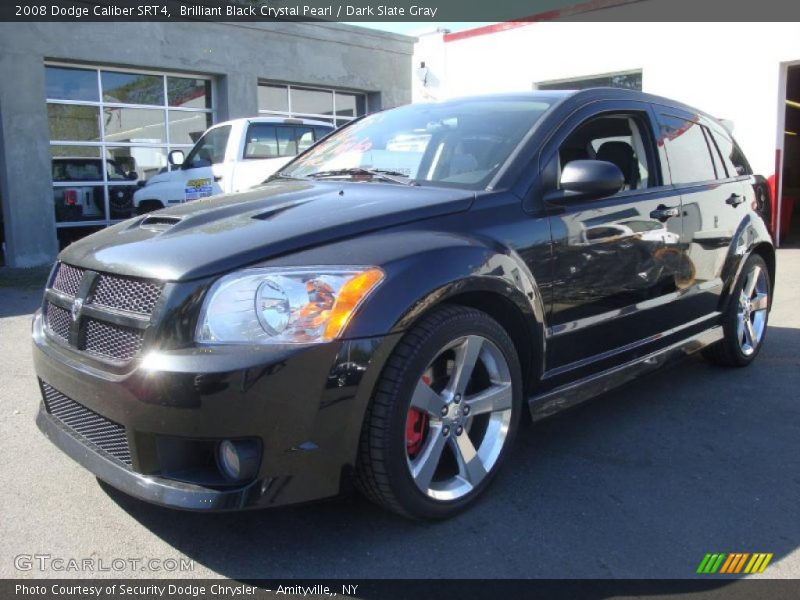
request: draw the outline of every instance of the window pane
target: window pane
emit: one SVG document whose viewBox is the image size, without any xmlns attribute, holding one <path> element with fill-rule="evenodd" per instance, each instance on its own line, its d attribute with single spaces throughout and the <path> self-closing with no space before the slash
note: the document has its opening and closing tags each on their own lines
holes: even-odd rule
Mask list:
<svg viewBox="0 0 800 600">
<path fill-rule="evenodd" d="M 260 85 L 258 88 L 258 106 L 259 110 L 264 110 L 285 112 L 289 112 L 288 95 L 288 90 L 286 86 L 276 86 Z"/>
<path fill-rule="evenodd" d="M 312 128 L 308 127 L 304 127 L 302 128 L 297 128 L 296 132 L 297 146 L 297 152 L 299 153 L 304 151 L 314 144 L 314 134 Z"/>
<path fill-rule="evenodd" d="M 49 133 L 51 140 L 79 141 L 99 141 L 100 137 L 99 118 L 99 108 L 92 106 L 47 104 L 48 115 Z"/>
<path fill-rule="evenodd" d="M 101 77 L 104 101 L 116 103 L 164 105 L 163 76 L 113 72 L 103 71 Z"/>
<path fill-rule="evenodd" d="M 172 77 L 167 77 L 168 102 L 169 106 L 189 108 L 207 109 L 211 109 L 211 82 L 203 79 Z"/>
<path fill-rule="evenodd" d="M 277 127 L 278 153 L 281 156 L 293 156 L 297 154 L 296 128 L 292 127 Z"/>
<path fill-rule="evenodd" d="M 364 95 L 346 94 L 336 92 L 336 116 L 354 117 L 363 115 L 365 112 L 365 100 Z"/>
<path fill-rule="evenodd" d="M 167 152 L 166 148 L 142 147 L 108 147 L 107 154 L 109 161 L 117 165 L 126 178 L 133 171 L 138 177 L 134 180 L 128 180 L 134 183 L 147 180 L 151 177 L 167 170 Z M 119 179 L 119 173 L 115 178 Z"/>
<path fill-rule="evenodd" d="M 175 111 L 169 111 L 169 124 L 170 144 L 194 144 L 202 136 L 203 132 L 211 126 L 212 122 L 211 113 L 206 113 Z"/>
<path fill-rule="evenodd" d="M 275 128 L 273 125 L 263 124 L 252 124 L 248 129 L 244 157 L 256 159 L 259 158 L 273 158 L 278 156 L 278 149 Z"/>
<path fill-rule="evenodd" d="M 300 113 L 323 114 L 329 115 L 333 113 L 333 93 L 330 91 L 308 90 L 306 89 L 292 88 L 291 93 L 291 104 L 293 113 Z"/>
<path fill-rule="evenodd" d="M 673 117 L 661 116 L 662 136 L 667 153 L 673 183 L 680 184 L 713 180 L 715 176 L 713 164 L 701 126 L 693 122 Z"/>
<path fill-rule="evenodd" d="M 165 141 L 165 115 L 164 110 L 150 109 L 104 107 L 105 141 L 122 142 L 160 143 Z"/>
<path fill-rule="evenodd" d="M 96 226 L 84 227 L 61 227 L 57 229 L 57 234 L 59 245 L 59 249 L 63 250 L 67 246 L 71 243 L 98 231 L 99 231 L 104 227 Z"/>
<path fill-rule="evenodd" d="M 706 137 L 707 143 L 709 148 L 716 173 L 716 177 L 719 179 L 724 179 L 727 177 L 727 173 L 724 165 L 723 165 L 721 157 L 712 137 L 710 132 L 707 128 L 703 127 L 703 131 Z"/>
<path fill-rule="evenodd" d="M 331 128 L 320 126 L 314 126 L 315 136 L 315 140 L 318 141 L 325 137 L 333 131 L 333 128 Z"/>
<path fill-rule="evenodd" d="M 82 100 L 87 101 L 98 101 L 97 71 L 90 70 L 56 67 L 45 67 L 46 85 L 46 95 L 48 99 Z"/>
<path fill-rule="evenodd" d="M 189 168 L 203 167 L 224 162 L 228 138 L 231 130 L 231 126 L 221 126 L 213 129 L 207 132 L 193 149 L 189 153 L 184 164 Z"/>
<path fill-rule="evenodd" d="M 50 150 L 51 158 L 100 158 L 100 148 L 96 146 L 78 146 L 56 145 L 51 145 Z"/>
</svg>

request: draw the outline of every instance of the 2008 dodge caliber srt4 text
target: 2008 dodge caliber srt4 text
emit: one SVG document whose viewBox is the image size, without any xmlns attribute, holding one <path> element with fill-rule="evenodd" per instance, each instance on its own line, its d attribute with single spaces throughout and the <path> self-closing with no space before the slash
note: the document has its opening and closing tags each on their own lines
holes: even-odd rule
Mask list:
<svg viewBox="0 0 800 600">
<path fill-rule="evenodd" d="M 256 189 L 170 208 L 120 223 L 69 246 L 58 258 L 33 325 L 35 363 L 43 397 L 37 424 L 55 444 L 101 479 L 135 497 L 166 506 L 200 510 L 275 506 L 335 496 L 352 484 L 387 509 L 416 518 L 444 518 L 466 507 L 485 489 L 507 455 L 521 418 L 542 417 L 696 350 L 722 366 L 741 367 L 753 361 L 764 341 L 775 273 L 775 252 L 766 226 L 755 210 L 754 175 L 731 134 L 714 118 L 676 102 L 627 90 L 595 89 L 576 92 L 540 92 L 479 97 L 403 107 L 362 118 L 322 140 Z"/>
</svg>

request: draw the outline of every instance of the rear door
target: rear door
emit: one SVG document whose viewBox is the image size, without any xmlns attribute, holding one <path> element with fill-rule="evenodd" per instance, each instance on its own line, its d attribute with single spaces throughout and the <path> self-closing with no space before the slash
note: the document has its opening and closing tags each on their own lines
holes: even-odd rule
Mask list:
<svg viewBox="0 0 800 600">
<path fill-rule="evenodd" d="M 683 214 L 683 229 L 680 240 L 685 252 L 688 283 L 683 304 L 687 320 L 700 320 L 713 318 L 719 306 L 720 296 L 723 290 L 723 269 L 737 230 L 747 212 L 747 203 L 753 201 L 753 192 L 747 175 L 739 175 L 731 159 L 736 149 L 729 133 L 719 124 L 702 116 L 663 106 L 656 106 L 661 134 L 660 141 L 666 152 L 672 186 L 680 194 Z"/>
<path fill-rule="evenodd" d="M 579 368 L 587 375 L 649 352 L 662 333 L 681 324 L 680 310 L 675 306 L 682 283 L 680 238 L 681 228 L 680 197 L 664 181 L 662 170 L 663 157 L 656 142 L 654 116 L 648 103 L 604 101 L 592 104 L 569 117 L 542 152 L 543 176 L 546 186 L 549 172 L 557 183 L 559 170 L 571 160 L 598 159 L 616 163 L 626 178 L 625 188 L 616 194 L 596 200 L 564 200 L 549 206 L 553 254 L 552 304 L 549 313 L 547 369 L 552 376 Z"/>
</svg>

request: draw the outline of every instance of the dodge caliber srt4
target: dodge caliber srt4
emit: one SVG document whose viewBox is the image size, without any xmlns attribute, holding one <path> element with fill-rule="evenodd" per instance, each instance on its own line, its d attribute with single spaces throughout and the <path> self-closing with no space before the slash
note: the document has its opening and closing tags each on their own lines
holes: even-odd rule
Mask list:
<svg viewBox="0 0 800 600">
<path fill-rule="evenodd" d="M 743 155 L 729 131 L 713 117 L 677 102 L 628 90 L 593 89 L 486 96 L 407 106 L 360 118 L 312 146 L 259 187 L 164 209 L 117 224 L 69 246 L 58 257 L 33 324 L 34 357 L 43 399 L 36 422 L 52 442 L 99 478 L 135 497 L 172 508 L 208 510 L 277 506 L 334 496 L 354 485 L 371 500 L 404 516 L 432 519 L 449 517 L 479 498 L 506 459 L 522 418 L 541 418 L 696 350 L 715 363 L 731 367 L 750 365 L 764 343 L 775 275 L 775 254 L 767 228 L 755 209 L 754 176 L 746 174 Z"/>
</svg>

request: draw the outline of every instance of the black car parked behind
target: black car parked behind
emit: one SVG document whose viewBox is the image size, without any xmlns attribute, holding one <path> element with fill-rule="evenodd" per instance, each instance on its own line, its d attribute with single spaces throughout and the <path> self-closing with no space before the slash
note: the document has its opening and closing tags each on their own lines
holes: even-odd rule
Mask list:
<svg viewBox="0 0 800 600">
<path fill-rule="evenodd" d="M 538 418 L 594 395 L 688 353 L 702 350 L 710 360 L 728 366 L 746 366 L 756 357 L 765 337 L 776 258 L 765 225 L 754 209 L 754 180 L 736 161 L 743 156 L 729 132 L 709 115 L 670 100 L 625 90 L 595 89 L 576 92 L 540 92 L 480 97 L 403 107 L 362 118 L 321 141 L 260 187 L 245 193 L 210 198 L 125 221 L 70 246 L 58 258 L 33 329 L 35 363 L 44 400 L 36 422 L 54 443 L 102 479 L 136 497 L 167 506 L 200 510 L 282 505 L 337 495 L 352 482 L 371 499 L 400 514 L 420 518 L 443 518 L 463 509 L 485 489 L 505 458 L 524 412 Z"/>
</svg>

